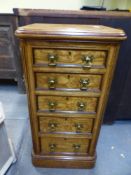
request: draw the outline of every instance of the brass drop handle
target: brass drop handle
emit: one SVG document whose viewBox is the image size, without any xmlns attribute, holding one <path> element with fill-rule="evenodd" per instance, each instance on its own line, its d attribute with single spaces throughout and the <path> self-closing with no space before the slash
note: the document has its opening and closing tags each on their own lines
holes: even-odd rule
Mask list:
<svg viewBox="0 0 131 175">
<path fill-rule="evenodd" d="M 55 144 L 49 144 L 50 152 L 55 152 L 56 148 L 57 145 Z"/>
<path fill-rule="evenodd" d="M 95 57 L 91 56 L 87 55 L 89 56 L 84 56 L 83 55 L 82 60 L 84 64 L 83 63 L 83 68 L 91 68 L 92 66 L 92 62 L 94 58 Z"/>
<path fill-rule="evenodd" d="M 83 124 L 77 123 L 75 123 L 76 132 L 81 132 L 81 131 L 83 128 Z"/>
<path fill-rule="evenodd" d="M 53 79 L 49 78 L 48 81 L 48 85 L 49 89 L 55 89 L 56 83 L 56 79 Z"/>
<path fill-rule="evenodd" d="M 89 85 L 90 81 L 89 79 L 80 79 L 80 89 L 83 90 L 87 90 L 88 87 L 87 86 Z"/>
<path fill-rule="evenodd" d="M 73 144 L 74 152 L 78 152 L 80 149 L 81 145 L 79 144 Z"/>
<path fill-rule="evenodd" d="M 87 105 L 83 102 L 79 102 L 77 103 L 78 109 L 78 111 L 84 111 L 86 106 Z"/>
<path fill-rule="evenodd" d="M 52 101 L 50 101 L 48 102 L 49 110 L 50 111 L 52 112 L 56 110 L 56 107 L 57 103 Z"/>
<path fill-rule="evenodd" d="M 53 66 L 51 67 L 56 66 L 57 56 L 58 55 L 48 54 L 48 62 L 49 60 L 48 66 Z"/>
<path fill-rule="evenodd" d="M 58 124 L 54 122 L 50 122 L 49 121 L 48 126 L 51 131 L 55 131 L 58 125 Z"/>
</svg>

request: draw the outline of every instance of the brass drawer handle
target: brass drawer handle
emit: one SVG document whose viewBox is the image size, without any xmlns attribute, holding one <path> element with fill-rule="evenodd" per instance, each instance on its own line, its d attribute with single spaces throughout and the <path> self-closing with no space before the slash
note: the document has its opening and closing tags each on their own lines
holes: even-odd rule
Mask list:
<svg viewBox="0 0 131 175">
<path fill-rule="evenodd" d="M 56 83 L 56 79 L 53 79 L 49 78 L 48 81 L 48 85 L 49 89 L 55 89 Z"/>
<path fill-rule="evenodd" d="M 80 149 L 81 145 L 79 144 L 73 144 L 73 146 L 74 152 L 78 152 Z"/>
<path fill-rule="evenodd" d="M 83 124 L 77 123 L 75 123 L 76 132 L 81 132 L 83 128 Z"/>
<path fill-rule="evenodd" d="M 80 89 L 83 90 L 87 90 L 88 87 L 87 86 L 89 85 L 90 81 L 89 79 L 80 79 Z"/>
<path fill-rule="evenodd" d="M 48 126 L 51 131 L 56 131 L 56 129 L 58 125 L 58 124 L 54 122 L 50 122 L 49 121 Z"/>
<path fill-rule="evenodd" d="M 48 102 L 49 110 L 50 111 L 52 112 L 56 110 L 56 107 L 57 103 L 52 101 L 50 101 Z"/>
<path fill-rule="evenodd" d="M 78 109 L 78 111 L 84 111 L 86 106 L 87 105 L 83 102 L 79 102 L 77 103 Z"/>
<path fill-rule="evenodd" d="M 48 66 L 52 66 L 52 67 L 56 66 L 57 56 L 58 55 L 48 54 L 48 62 L 49 60 Z"/>
<path fill-rule="evenodd" d="M 84 64 L 83 63 L 83 68 L 91 68 L 92 66 L 92 62 L 94 58 L 94 56 L 90 55 L 92 56 L 84 56 L 83 55 L 82 60 Z"/>
<path fill-rule="evenodd" d="M 55 144 L 49 144 L 50 152 L 55 152 L 56 148 L 57 145 Z"/>
</svg>

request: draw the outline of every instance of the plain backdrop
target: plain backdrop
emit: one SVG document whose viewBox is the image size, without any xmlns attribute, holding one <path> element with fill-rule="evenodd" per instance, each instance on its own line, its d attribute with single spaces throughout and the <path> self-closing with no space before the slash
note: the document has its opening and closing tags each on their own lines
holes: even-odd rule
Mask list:
<svg viewBox="0 0 131 175">
<path fill-rule="evenodd" d="M 46 9 L 52 9 L 75 10 L 79 10 L 83 5 L 92 6 L 97 6 L 101 5 L 103 0 L 0 0 L 0 13 L 13 13 L 12 9 L 15 8 L 29 8 Z M 108 9 L 120 8 L 123 9 L 131 9 L 131 0 L 104 0 L 104 6 Z"/>
</svg>

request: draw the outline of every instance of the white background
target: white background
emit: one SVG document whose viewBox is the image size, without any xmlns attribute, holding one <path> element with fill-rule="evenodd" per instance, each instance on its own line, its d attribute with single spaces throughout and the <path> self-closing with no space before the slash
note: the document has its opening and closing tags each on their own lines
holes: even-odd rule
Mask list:
<svg viewBox="0 0 131 175">
<path fill-rule="evenodd" d="M 30 8 L 47 9 L 55 9 L 72 10 L 79 10 L 83 5 L 94 6 L 98 6 L 100 5 L 102 0 L 0 0 L 0 13 L 13 13 L 12 9 L 15 8 Z M 105 0 L 104 6 L 108 8 L 108 9 L 119 8 L 123 9 L 126 8 L 131 9 L 131 0 Z"/>
</svg>

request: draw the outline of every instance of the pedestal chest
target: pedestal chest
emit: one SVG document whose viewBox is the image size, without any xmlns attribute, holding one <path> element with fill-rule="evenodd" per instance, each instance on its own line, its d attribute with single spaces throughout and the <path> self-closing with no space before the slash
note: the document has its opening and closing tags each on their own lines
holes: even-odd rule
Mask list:
<svg viewBox="0 0 131 175">
<path fill-rule="evenodd" d="M 49 167 L 85 168 L 90 168 L 94 166 L 96 158 L 96 146 L 99 134 L 103 116 L 107 100 L 119 49 L 120 41 L 124 40 L 126 37 L 125 33 L 121 30 L 104 26 L 92 25 L 79 25 L 57 24 L 33 24 L 18 28 L 16 34 L 20 39 L 20 45 L 23 61 L 28 98 L 33 145 L 32 160 L 34 165 L 38 166 Z"/>
</svg>

